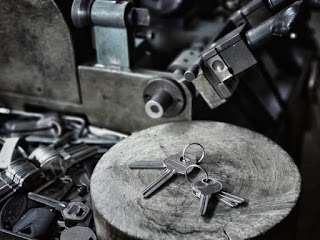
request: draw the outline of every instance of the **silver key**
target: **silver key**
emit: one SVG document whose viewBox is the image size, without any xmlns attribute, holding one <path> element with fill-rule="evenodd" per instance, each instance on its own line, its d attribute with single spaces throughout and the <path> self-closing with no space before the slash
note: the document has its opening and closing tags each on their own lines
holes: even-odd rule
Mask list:
<svg viewBox="0 0 320 240">
<path fill-rule="evenodd" d="M 204 147 L 201 144 L 197 143 L 193 143 L 189 144 L 184 148 L 180 157 L 180 160 L 183 161 L 196 161 L 196 164 L 198 164 L 203 160 L 205 153 Z M 164 161 L 137 161 L 135 162 L 130 164 L 129 167 L 131 169 L 165 169 L 166 167 Z M 186 151 L 192 145 L 200 146 L 202 150 L 202 154 L 200 158 L 198 159 L 196 158 L 198 157 L 192 154 L 187 154 Z"/>
<path fill-rule="evenodd" d="M 214 195 L 218 193 L 222 190 L 222 184 L 219 182 L 213 179 L 209 178 L 199 178 L 192 183 L 192 188 L 194 193 L 200 200 L 199 211 L 201 216 L 205 215 L 208 205 L 210 198 Z"/>
<path fill-rule="evenodd" d="M 156 179 L 150 184 L 146 187 L 143 193 L 144 198 L 146 198 L 149 196 L 159 188 L 166 182 L 175 174 L 180 174 L 184 175 L 188 167 L 191 165 L 197 164 L 197 161 L 192 159 L 186 159 L 188 158 L 183 159 L 180 154 L 178 154 L 169 157 L 163 161 L 163 162 L 165 166 L 165 171 Z"/>
<path fill-rule="evenodd" d="M 133 170 L 136 169 L 165 169 L 166 167 L 166 166 L 163 160 L 158 160 L 160 161 L 137 161 L 129 165 L 129 168 Z M 185 155 L 184 159 L 186 160 L 184 161 L 197 161 L 197 159 L 195 155 Z M 182 157 L 181 155 L 180 159 Z"/>
<path fill-rule="evenodd" d="M 224 191 L 221 191 L 217 196 L 218 200 L 225 204 L 226 205 L 230 207 L 236 207 L 240 204 L 244 203 L 246 201 L 243 198 L 239 197 L 236 196 L 231 194 Z"/>
<path fill-rule="evenodd" d="M 216 198 L 221 202 L 230 207 L 236 207 L 241 204 L 245 202 L 246 201 L 242 198 L 231 194 L 224 191 L 222 191 L 222 185 L 220 182 L 214 179 L 211 179 L 211 180 L 216 182 L 215 184 L 219 185 L 221 187 L 220 191 L 216 193 Z M 199 180 L 196 180 L 192 185 L 193 192 L 196 197 L 200 198 L 201 194 L 200 195 L 200 191 L 197 190 L 197 186 L 194 185 L 198 184 L 202 185 L 201 184 Z M 205 200 L 207 201 L 206 198 Z"/>
<path fill-rule="evenodd" d="M 28 198 L 32 200 L 43 204 L 53 208 L 61 212 L 62 215 L 65 220 L 68 220 L 76 222 L 80 222 L 86 219 L 90 212 L 90 208 L 85 204 L 81 202 L 75 202 L 65 203 L 45 196 L 29 192 L 28 194 Z"/>
<path fill-rule="evenodd" d="M 138 162 L 131 163 L 129 166 L 130 169 L 165 169 L 166 167 L 164 163 L 164 161 L 136 161 Z"/>
<path fill-rule="evenodd" d="M 90 146 L 83 144 L 77 144 L 79 145 L 74 145 L 60 149 L 56 149 L 51 146 L 41 146 L 37 148 L 33 151 L 29 157 L 29 159 L 35 163 L 40 169 L 46 173 L 46 177 L 51 180 L 53 176 L 59 176 L 65 174 L 68 169 L 75 164 L 81 161 L 93 156 L 98 152 L 98 148 L 94 146 Z"/>
</svg>

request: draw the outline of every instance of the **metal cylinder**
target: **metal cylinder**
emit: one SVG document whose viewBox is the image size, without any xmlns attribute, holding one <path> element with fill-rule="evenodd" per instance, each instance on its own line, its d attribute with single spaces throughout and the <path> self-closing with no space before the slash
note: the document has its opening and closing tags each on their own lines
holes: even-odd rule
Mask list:
<svg viewBox="0 0 320 240">
<path fill-rule="evenodd" d="M 198 64 L 196 64 L 194 65 L 185 72 L 184 76 L 186 80 L 186 81 L 191 82 L 196 78 L 197 78 L 198 74 L 199 74 L 199 70 L 200 68 Z"/>
<path fill-rule="evenodd" d="M 270 40 L 272 39 L 273 33 L 272 27 L 274 23 L 276 16 L 275 16 L 273 17 L 272 17 L 260 24 L 256 27 L 253 28 L 246 33 L 247 38 L 249 45 L 253 48 L 258 48 L 262 46 Z"/>
<path fill-rule="evenodd" d="M 74 0 L 72 5 L 71 14 L 72 21 L 75 27 L 80 28 L 82 28 L 90 25 L 90 12 L 91 6 L 94 0 Z"/>
<path fill-rule="evenodd" d="M 173 98 L 172 97 L 167 91 L 160 89 L 159 89 L 156 93 L 145 105 L 145 112 L 152 118 L 157 119 L 162 118 L 166 110 L 170 107 L 173 102 Z"/>
<path fill-rule="evenodd" d="M 145 111 L 148 116 L 155 119 L 162 118 L 169 118 L 178 116 L 183 110 L 186 102 L 186 98 L 184 90 L 180 83 L 173 79 L 161 78 L 157 78 L 150 80 L 144 90 L 143 96 L 145 104 Z"/>
<path fill-rule="evenodd" d="M 118 28 L 124 28 L 126 25 L 126 17 L 129 10 L 132 4 L 129 2 L 124 1 L 124 2 L 109 1 L 103 0 L 95 0 L 91 8 L 91 20 L 94 25 L 111 27 Z"/>
</svg>

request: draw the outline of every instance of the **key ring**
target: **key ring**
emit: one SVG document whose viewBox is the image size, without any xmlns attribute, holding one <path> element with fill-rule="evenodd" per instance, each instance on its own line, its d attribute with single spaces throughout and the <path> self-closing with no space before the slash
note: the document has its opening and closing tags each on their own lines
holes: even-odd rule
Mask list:
<svg viewBox="0 0 320 240">
<path fill-rule="evenodd" d="M 202 154 L 199 160 L 197 160 L 197 163 L 200 163 L 204 158 L 205 154 L 205 150 L 203 146 L 201 144 L 197 143 L 190 143 L 192 144 L 188 144 L 183 150 L 182 154 L 182 158 L 185 159 L 185 153 L 188 148 L 193 145 L 197 145 L 201 147 L 202 149 Z"/>
<path fill-rule="evenodd" d="M 204 171 L 204 172 L 206 176 L 206 180 L 205 178 L 206 182 L 209 178 L 208 174 L 206 170 L 200 166 L 196 164 L 192 164 L 194 165 L 191 165 L 186 168 L 185 175 L 186 180 L 191 184 L 193 183 L 193 182 L 189 180 L 188 176 L 188 172 L 189 168 L 193 167 L 193 168 L 195 167 L 203 171 Z"/>
</svg>

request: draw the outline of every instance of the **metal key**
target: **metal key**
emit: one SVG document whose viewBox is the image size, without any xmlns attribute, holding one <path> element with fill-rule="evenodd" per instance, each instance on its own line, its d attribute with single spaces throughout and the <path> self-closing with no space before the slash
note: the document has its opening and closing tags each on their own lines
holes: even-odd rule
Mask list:
<svg viewBox="0 0 320 240">
<path fill-rule="evenodd" d="M 86 219 L 90 212 L 90 208 L 85 204 L 81 202 L 75 202 L 65 203 L 45 196 L 29 192 L 28 195 L 29 199 L 43 204 L 53 208 L 61 212 L 62 215 L 65 220 L 68 220 L 76 222 L 80 222 Z"/>
<path fill-rule="evenodd" d="M 213 179 L 209 178 L 200 178 L 195 180 L 192 184 L 192 188 L 194 193 L 200 200 L 199 211 L 201 216 L 205 215 L 208 205 L 210 198 L 214 195 L 218 193 L 222 190 L 222 184 L 219 182 Z"/>
<path fill-rule="evenodd" d="M 192 144 L 188 144 L 183 150 L 181 156 L 180 154 L 181 161 L 196 161 L 196 164 L 198 164 L 203 160 L 205 153 L 204 147 L 201 144 L 197 143 L 190 143 Z M 166 166 L 163 160 L 159 160 L 161 161 L 137 161 L 135 162 L 130 164 L 129 167 L 131 169 L 164 169 L 167 167 Z M 198 159 L 196 158 L 198 157 L 192 154 L 187 154 L 186 152 L 189 147 L 195 145 L 201 147 L 202 151 L 202 154 L 200 158 Z"/>
<path fill-rule="evenodd" d="M 240 204 L 244 203 L 246 201 L 243 198 L 239 197 L 236 196 L 231 194 L 224 191 L 222 191 L 217 195 L 217 199 L 226 205 L 230 207 L 236 207 Z"/>
<path fill-rule="evenodd" d="M 163 160 L 162 162 L 161 160 L 159 161 L 138 161 L 130 164 L 129 167 L 131 169 L 165 169 L 166 167 Z"/>
<path fill-rule="evenodd" d="M 50 180 L 54 177 L 59 176 L 63 176 L 70 167 L 79 162 L 93 156 L 97 154 L 98 148 L 94 146 L 90 146 L 83 144 L 77 144 L 79 145 L 74 145 L 59 149 L 55 149 L 54 147 L 50 146 L 40 146 L 33 151 L 29 157 L 29 159 L 45 173 L 46 173 L 46 177 Z"/>
<path fill-rule="evenodd" d="M 157 178 L 150 184 L 146 187 L 143 193 L 144 198 L 146 198 L 159 188 L 166 182 L 175 174 L 180 174 L 184 175 L 186 171 L 187 168 L 191 165 L 197 164 L 197 161 L 192 159 L 186 159 L 188 158 L 183 159 L 180 154 L 176 154 L 176 155 L 171 156 L 164 160 L 163 162 L 165 166 L 165 171 Z"/>
<path fill-rule="evenodd" d="M 236 207 L 240 204 L 244 203 L 245 201 L 244 199 L 231 194 L 224 191 L 222 191 L 222 184 L 218 181 L 214 179 L 210 178 L 208 178 L 209 180 L 213 182 L 213 181 L 216 182 L 211 184 L 217 184 L 217 189 L 219 189 L 218 186 L 221 186 L 221 190 L 215 193 L 217 199 L 226 205 L 230 207 Z M 199 184 L 199 186 L 202 186 L 201 179 L 200 180 L 196 180 L 196 181 L 192 183 L 192 187 L 194 195 L 199 198 L 201 202 L 201 196 L 200 192 L 197 188 L 197 184 Z"/>
</svg>

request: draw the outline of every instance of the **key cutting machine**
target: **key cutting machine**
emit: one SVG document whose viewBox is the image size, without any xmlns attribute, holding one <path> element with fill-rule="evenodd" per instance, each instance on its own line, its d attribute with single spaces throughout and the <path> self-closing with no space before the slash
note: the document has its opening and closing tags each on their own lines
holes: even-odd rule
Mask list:
<svg viewBox="0 0 320 240">
<path fill-rule="evenodd" d="M 10 231 L 21 234 L 46 236 L 52 222 L 57 221 L 55 225 L 62 239 L 87 237 L 95 240 L 95 231 L 100 239 L 109 239 L 108 231 L 120 239 L 126 236 L 150 240 L 149 230 L 162 236 L 163 230 L 185 237 L 185 233 L 205 236 L 212 233 L 212 224 L 218 223 L 215 236 L 232 237 L 250 238 L 264 233 L 287 216 L 296 203 L 300 193 L 300 174 L 287 153 L 279 148 L 277 144 L 284 148 L 301 168 L 305 186 L 313 186 L 317 168 L 312 172 L 309 159 L 317 159 L 318 145 L 308 143 L 308 130 L 319 127 L 318 100 L 320 17 L 318 0 L 132 0 L 125 1 L 99 0 L 0 0 L 0 100 L 1 134 L 16 138 L 0 140 L 3 171 L 0 175 L 1 191 L 1 202 L 12 196 L 1 210 L 0 225 L 6 224 L 0 232 Z M 150 172 L 142 177 L 138 171 L 131 171 L 126 167 L 130 161 L 162 160 L 162 166 L 165 161 L 163 157 L 192 142 L 201 142 L 206 148 L 207 159 L 214 159 L 213 164 L 204 163 L 202 167 L 214 173 L 222 173 L 221 185 L 238 201 L 249 204 L 240 209 L 213 216 L 216 221 L 197 222 L 185 221 L 189 225 L 179 226 L 181 219 L 195 219 L 206 212 L 206 205 L 195 218 L 192 211 L 185 211 L 184 206 L 196 206 L 193 202 L 188 205 L 190 189 L 179 187 L 179 193 L 175 189 L 181 178 L 166 187 L 169 194 L 162 199 L 161 191 L 156 193 L 160 203 L 170 203 L 163 207 L 152 201 L 141 202 L 140 189 L 133 194 L 133 189 L 154 179 Z M 299 205 L 298 225 L 317 212 L 309 202 L 316 189 L 307 189 L 302 197 L 304 202 Z M 179 156 L 164 167 L 169 175 L 179 170 L 181 158 Z M 50 197 L 45 190 L 38 192 L 34 189 L 58 178 Z M 26 203 L 29 190 L 28 198 L 40 203 L 43 208 L 27 210 Z M 289 232 L 295 234 L 292 228 L 297 222 L 294 216 L 287 220 Z M 26 151 L 14 151 L 19 144 L 26 144 Z M 123 221 L 123 215 L 134 216 L 134 221 Z M 303 157 L 302 153 L 316 151 L 315 156 Z M 160 178 L 151 189 L 155 191 L 162 183 Z M 158 229 L 153 225 L 167 219 L 169 224 L 160 224 Z M 136 224 L 134 228 L 121 226 L 128 222 Z M 101 158 L 101 154 L 120 141 L 117 145 Z M 266 199 L 255 209 L 249 209 L 262 199 Z M 178 222 L 168 218 L 168 213 L 173 213 Z M 124 140 L 129 133 L 144 130 Z M 13 161 L 16 155 L 24 157 L 18 161 Z M 97 171 L 91 173 L 99 158 Z M 94 211 L 95 230 L 90 208 Z M 120 210 L 131 209 L 133 214 Z M 236 186 L 240 192 L 227 186 Z"/>
<path fill-rule="evenodd" d="M 317 1 L 263 0 L 242 1 L 238 0 L 219 1 L 165 0 L 114 1 L 101 0 L 2 0 L 0 19 L 1 26 L 0 37 L 1 52 L 0 59 L 0 103 L 6 107 L 36 111 L 51 110 L 85 115 L 92 124 L 129 133 L 162 123 L 186 120 L 217 120 L 236 124 L 264 133 L 280 143 L 284 137 L 298 135 L 303 124 L 302 115 L 308 100 L 302 96 L 311 92 L 316 84 L 311 84 L 309 90 L 305 87 L 317 70 L 317 45 L 308 20 L 313 8 L 317 8 Z"/>
</svg>

